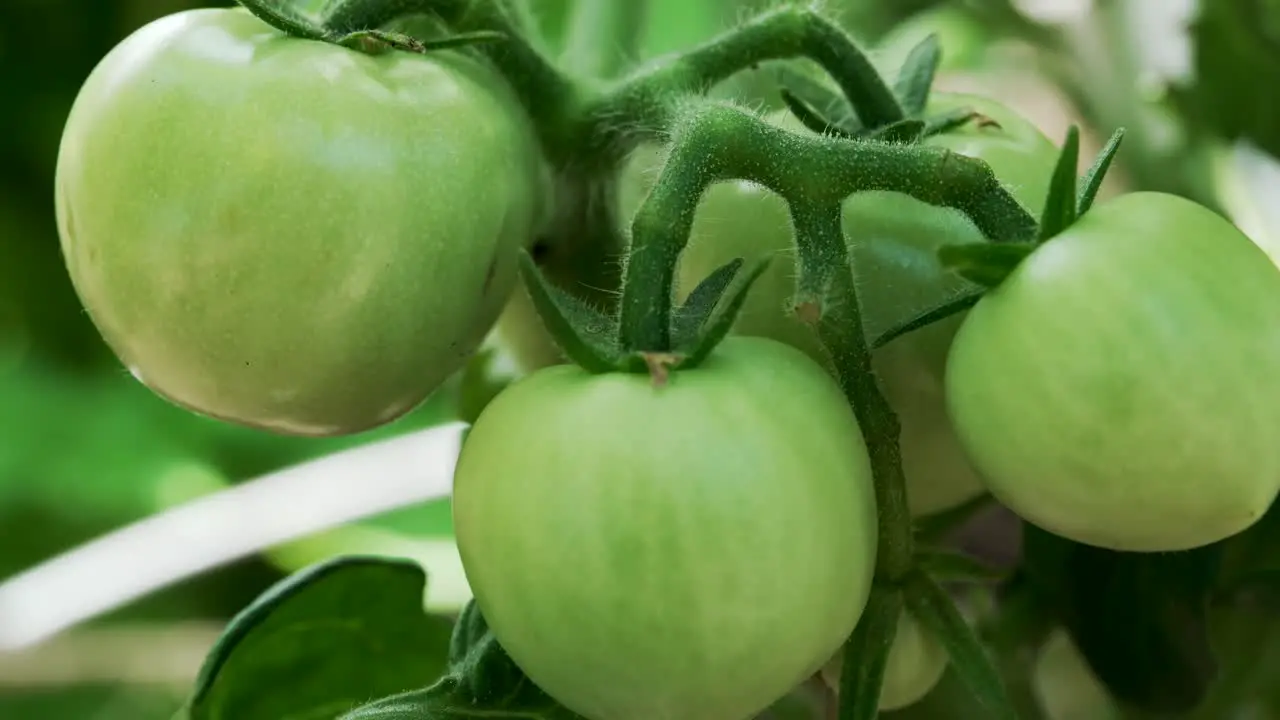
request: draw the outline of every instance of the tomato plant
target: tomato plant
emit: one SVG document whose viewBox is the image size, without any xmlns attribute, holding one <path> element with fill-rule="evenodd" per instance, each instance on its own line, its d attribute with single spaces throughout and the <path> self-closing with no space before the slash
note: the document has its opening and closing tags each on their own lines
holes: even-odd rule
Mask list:
<svg viewBox="0 0 1280 720">
<path fill-rule="evenodd" d="M 57 215 L 69 273 L 93 321 L 130 371 L 159 394 L 201 413 L 271 430 L 304 435 L 346 434 L 389 422 L 416 406 L 472 354 L 496 318 L 515 281 L 517 252 L 531 241 L 542 211 L 541 162 L 536 139 L 502 78 L 480 60 L 457 53 L 368 55 L 331 44 L 285 37 L 242 9 L 207 9 L 170 15 L 135 32 L 105 57 L 85 82 L 67 123 L 58 160 Z"/>
<path fill-rule="evenodd" d="M 953 342 L 946 375 L 946 402 L 962 443 L 995 496 L 1026 519 L 1055 534 L 1087 544 L 1127 551 L 1172 551 L 1204 546 L 1240 532 L 1262 517 L 1280 490 L 1280 403 L 1280 376 L 1256 371 L 1280 365 L 1280 274 L 1260 248 L 1221 217 L 1177 196 L 1144 192 L 1124 195 L 1084 214 L 1076 223 L 1041 246 L 971 310 Z"/>
<path fill-rule="evenodd" d="M 483 411 L 466 440 L 455 478 L 454 524 L 467 578 L 496 638 L 530 678 L 576 712 L 592 718 L 742 718 L 756 712 L 818 669 L 851 631 L 869 592 L 876 548 L 875 509 L 868 459 L 856 421 L 830 377 L 802 353 L 769 339 L 728 339 L 704 365 L 676 373 L 659 394 L 641 374 L 588 375 L 575 366 L 552 366 L 517 382 Z"/>
<path fill-rule="evenodd" d="M 884 679 L 879 698 L 879 708 L 883 711 L 897 710 L 916 703 L 938 684 L 947 668 L 948 658 L 946 650 L 906 611 L 899 615 L 893 644 L 888 656 Z M 823 681 L 834 691 L 838 692 L 843 663 L 843 653 L 838 653 L 831 658 L 821 671 Z"/>
<path fill-rule="evenodd" d="M 876 337 L 915 315 L 960 294 L 967 283 L 940 267 L 934 252 L 944 244 L 983 241 L 982 233 L 958 210 L 936 207 L 901 193 L 871 191 L 855 194 L 844 202 L 844 225 L 850 241 L 852 263 L 867 309 L 862 320 L 869 337 Z M 817 338 L 787 307 L 795 291 L 792 231 L 785 200 L 755 182 L 731 181 L 710 187 L 701 201 L 679 272 L 681 292 L 687 293 L 711 270 L 735 257 L 775 256 L 774 262 L 750 292 L 736 324 L 737 332 L 774 338 L 799 347 L 821 362 L 827 362 Z M 956 441 L 943 404 L 943 376 L 947 348 L 964 315 L 958 315 L 891 341 L 874 355 L 875 368 L 901 421 L 903 462 L 913 514 L 926 515 L 951 508 L 981 493 L 982 485 Z M 1056 154 L 1053 144 L 1032 125 L 999 104 L 975 96 L 941 94 L 932 101 L 937 113 L 971 107 L 996 124 L 977 124 L 931 138 L 926 143 L 986 161 L 1019 201 L 1036 213 L 1043 204 Z M 651 182 L 660 152 L 651 151 L 630 165 L 632 187 L 624 187 L 623 208 L 639 203 L 646 179 Z M 771 120 L 780 125 L 800 130 L 791 114 L 775 114 Z"/>
</svg>

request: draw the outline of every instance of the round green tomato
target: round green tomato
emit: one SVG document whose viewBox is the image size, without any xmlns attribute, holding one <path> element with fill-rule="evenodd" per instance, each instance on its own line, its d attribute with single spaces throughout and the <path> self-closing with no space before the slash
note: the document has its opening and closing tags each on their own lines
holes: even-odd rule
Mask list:
<svg viewBox="0 0 1280 720">
<path fill-rule="evenodd" d="M 949 656 L 945 648 L 931 634 L 927 633 L 911 615 L 904 611 L 899 616 L 896 632 L 887 662 L 878 707 L 883 711 L 892 711 L 914 704 L 926 696 L 941 681 L 949 662 Z M 843 662 L 843 649 L 835 654 L 821 671 L 822 678 L 830 688 L 838 693 Z"/>
<path fill-rule="evenodd" d="M 535 137 L 514 98 L 493 69 L 458 53 L 368 55 L 326 43 L 287 38 L 241 9 L 203 9 L 166 16 L 133 33 L 96 66 L 77 97 L 66 125 L 57 164 L 56 201 L 62 248 L 73 285 L 107 343 L 142 382 L 175 403 L 209 416 L 289 434 L 326 435 L 359 431 L 391 421 L 413 408 L 463 364 L 496 319 L 515 282 L 518 253 L 542 218 L 543 168 Z"/>
<path fill-rule="evenodd" d="M 946 401 L 959 438 L 995 497 L 1029 522 L 1077 542 L 1123 551 L 1178 551 L 1211 543 L 1243 531 L 1264 514 L 1280 490 L 1280 274 L 1262 250 L 1221 216 L 1172 194 L 1132 193 L 1095 207 L 1067 230 L 1039 248 L 972 309 L 953 342 L 946 375 Z"/>
<path fill-rule="evenodd" d="M 942 244 L 985 241 L 981 233 L 961 211 L 933 206 L 896 192 L 855 193 L 844 204 L 844 221 L 863 304 L 864 328 L 872 338 L 955 296 L 967 286 L 958 277 L 942 269 L 935 252 Z M 785 201 L 761 185 L 733 180 L 709 187 L 699 205 L 689 242 L 678 270 L 678 292 L 685 295 L 713 270 L 739 256 L 750 260 L 771 254 L 777 256 L 749 294 L 735 327 L 737 333 L 770 337 L 794 345 L 825 364 L 825 355 L 812 330 L 787 309 L 795 288 L 794 238 Z M 956 441 L 945 411 L 943 381 L 945 360 L 950 341 L 963 316 L 958 315 L 892 341 L 874 354 L 873 361 L 885 392 L 901 419 L 904 470 L 913 514 L 925 515 L 951 508 L 982 493 L 982 486 Z M 938 94 L 931 107 L 935 113 L 967 105 L 997 121 L 1000 127 L 971 125 L 927 142 L 987 161 L 1015 196 L 1038 216 L 1056 160 L 1056 148 L 1036 128 L 1002 106 L 979 97 Z M 657 177 L 652 153 L 633 162 L 621 205 L 630 214 L 643 198 L 643 192 Z M 789 114 L 776 114 L 771 121 L 794 129 L 799 125 Z"/>
<path fill-rule="evenodd" d="M 453 499 L 454 527 L 463 567 L 479 607 L 501 645 L 533 681 L 564 705 L 591 720 L 741 720 L 752 716 L 818 671 L 856 625 L 867 600 L 876 561 L 876 508 L 869 461 L 855 418 L 830 375 L 801 352 L 769 339 L 730 337 L 698 368 L 676 372 L 659 388 L 645 374 L 590 374 L 570 364 L 543 369 L 515 382 L 484 410 L 467 437 L 457 466 Z"/>
</svg>

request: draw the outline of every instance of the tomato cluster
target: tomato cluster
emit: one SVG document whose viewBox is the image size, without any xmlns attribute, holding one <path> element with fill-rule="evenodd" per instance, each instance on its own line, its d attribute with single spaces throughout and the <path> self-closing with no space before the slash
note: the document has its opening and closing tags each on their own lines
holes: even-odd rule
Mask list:
<svg viewBox="0 0 1280 720">
<path fill-rule="evenodd" d="M 881 540 L 872 452 L 825 346 L 794 311 L 797 267 L 789 200 L 745 179 L 715 183 L 702 194 L 674 279 L 680 300 L 733 258 L 775 259 L 747 294 L 731 334 L 700 363 L 657 378 L 641 372 L 591 372 L 561 359 L 517 278 L 518 262 L 551 222 L 555 170 L 533 119 L 502 75 L 480 55 L 458 50 L 372 55 L 332 44 L 288 38 L 242 10 L 202 10 L 171 15 L 129 36 L 92 71 L 68 119 L 57 164 L 57 218 L 69 275 L 102 335 L 137 378 L 171 401 L 210 416 L 287 434 L 351 434 L 389 422 L 413 408 L 463 366 L 498 324 L 519 338 L 527 375 L 495 397 L 475 422 L 458 461 L 453 502 L 457 540 L 470 585 L 494 635 L 522 670 L 559 702 L 591 720 L 747 718 L 815 673 L 838 678 L 840 649 L 859 622 L 875 581 Z M 1249 238 L 1209 210 L 1174 196 L 1134 192 L 1091 209 L 1033 250 L 970 309 L 901 336 L 873 351 L 873 376 L 902 426 L 897 442 L 913 515 L 937 514 L 987 492 L 1027 521 L 1080 543 L 1128 551 L 1173 551 L 1202 546 L 1245 530 L 1271 506 L 1280 485 L 1280 272 Z M 941 247 L 990 243 L 971 216 L 898 192 L 854 192 L 843 203 L 843 223 L 865 336 L 871 340 L 978 286 L 941 264 Z M 982 163 L 1030 216 L 1042 214 L 1060 151 L 1031 123 L 983 96 L 933 94 L 930 116 L 973 110 L 977 118 L 920 142 Z M 936 685 L 949 661 L 939 642 L 903 612 L 880 701 L 885 710 L 909 705 Z M 622 221 L 633 216 L 657 179 L 666 147 L 636 151 L 615 178 Z M 766 119 L 797 134 L 814 134 L 789 112 Z"/>
</svg>

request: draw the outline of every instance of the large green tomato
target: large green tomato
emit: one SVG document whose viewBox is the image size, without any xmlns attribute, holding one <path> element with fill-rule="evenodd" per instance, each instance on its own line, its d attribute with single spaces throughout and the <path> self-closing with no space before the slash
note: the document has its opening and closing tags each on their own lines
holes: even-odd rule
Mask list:
<svg viewBox="0 0 1280 720">
<path fill-rule="evenodd" d="M 936 207 L 896 192 L 855 193 L 844 205 L 844 221 L 863 303 L 864 325 L 869 336 L 875 336 L 956 295 L 966 287 L 960 279 L 942 269 L 934 252 L 941 244 L 985 241 L 980 231 L 959 211 Z M 734 331 L 782 340 L 825 362 L 825 355 L 812 330 L 790 314 L 787 305 L 794 292 L 794 241 L 787 207 L 782 198 L 754 182 L 732 181 L 709 187 L 698 208 L 691 236 L 678 271 L 678 292 L 685 294 L 717 267 L 737 257 L 776 256 L 772 264 L 750 292 Z M 875 353 L 873 360 L 887 397 L 901 418 L 904 471 L 913 514 L 926 515 L 953 507 L 981 493 L 982 486 L 957 443 L 945 411 L 943 384 L 945 357 L 962 314 L 897 339 Z M 999 127 L 973 125 L 927 141 L 931 144 L 986 161 L 1019 201 L 1038 216 L 1056 160 L 1056 148 L 1033 126 L 1004 107 L 979 97 L 939 94 L 931 105 L 934 112 L 968 106 L 997 120 Z M 629 170 L 641 179 L 621 202 L 632 213 L 657 171 L 652 156 L 644 156 Z M 797 127 L 789 114 L 772 116 L 777 124 Z"/>
<path fill-rule="evenodd" d="M 241 9 L 204 9 L 173 14 L 141 28 L 111 51 L 87 78 L 67 121 L 57 165 L 57 215 L 65 259 L 76 290 L 107 343 L 142 382 L 178 405 L 226 420 L 289 434 L 324 435 L 359 431 L 391 421 L 413 408 L 459 367 L 483 339 L 515 285 L 518 252 L 541 221 L 544 170 L 534 135 L 514 98 L 493 69 L 457 52 L 371 56 L 329 44 L 285 37 Z"/>
<path fill-rule="evenodd" d="M 949 663 L 949 656 L 946 650 L 934 636 L 924 630 L 910 613 L 904 611 L 899 616 L 896 632 L 887 661 L 879 699 L 879 709 L 883 711 L 897 710 L 916 703 L 932 690 L 942 678 Z M 830 688 L 838 693 L 843 664 L 843 648 L 828 661 L 821 671 L 822 678 Z"/>
<path fill-rule="evenodd" d="M 876 509 L 869 459 L 855 418 L 830 375 L 800 351 L 769 339 L 730 337 L 699 368 L 676 372 L 662 388 L 637 373 L 592 375 L 571 364 L 542 369 L 514 383 L 483 411 L 465 441 L 456 472 L 453 499 L 454 526 L 463 567 L 480 609 L 503 648 L 533 681 L 563 704 L 591 720 L 741 720 L 752 716 L 818 671 L 854 628 L 868 597 L 876 560 Z"/>
<path fill-rule="evenodd" d="M 1280 488 L 1280 273 L 1258 246 L 1219 215 L 1178 196 L 1134 192 L 1095 207 L 1071 227 L 1039 248 L 972 309 L 953 342 L 946 375 L 947 403 L 961 441 L 995 497 L 1032 524 L 1077 542 L 1124 551 L 1177 551 L 1215 542 L 1244 530 L 1264 515 Z"/>
</svg>

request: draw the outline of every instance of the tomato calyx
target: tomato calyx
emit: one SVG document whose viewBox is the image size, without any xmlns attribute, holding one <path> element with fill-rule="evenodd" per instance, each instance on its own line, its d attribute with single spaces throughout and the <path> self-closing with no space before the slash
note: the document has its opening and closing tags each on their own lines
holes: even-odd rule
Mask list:
<svg viewBox="0 0 1280 720">
<path fill-rule="evenodd" d="M 1041 245 L 1064 232 L 1089 211 L 1124 137 L 1124 129 L 1119 129 L 1114 133 L 1083 177 L 1076 176 L 1079 159 L 1079 128 L 1073 124 L 1069 129 L 1056 166 L 1036 236 L 1032 241 L 1020 244 L 998 245 L 988 243 L 944 246 L 938 249 L 938 257 L 943 266 L 986 289 L 996 288 L 1028 257 Z M 982 291 L 961 300 L 971 307 Z M 963 305 L 957 303 L 944 317 L 962 309 Z M 937 314 L 945 308 L 938 308 L 925 313 L 938 319 Z M 918 318 L 906 324 L 919 327 Z"/>
</svg>

